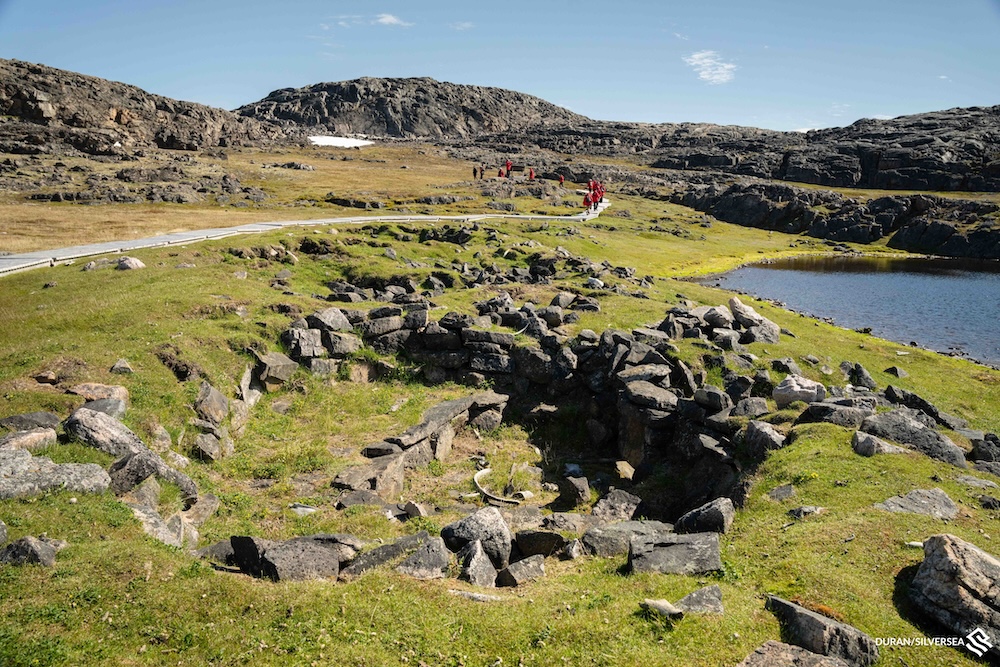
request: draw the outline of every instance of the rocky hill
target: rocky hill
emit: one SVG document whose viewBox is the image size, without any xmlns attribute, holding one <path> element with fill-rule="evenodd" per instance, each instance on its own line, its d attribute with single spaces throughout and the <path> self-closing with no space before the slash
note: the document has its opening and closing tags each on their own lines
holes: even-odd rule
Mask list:
<svg viewBox="0 0 1000 667">
<path fill-rule="evenodd" d="M 224 110 L 150 94 L 134 86 L 21 61 L 0 59 L 0 152 L 20 154 L 59 153 L 71 148 L 90 154 L 112 154 L 149 147 L 190 150 L 237 145 L 261 145 L 283 138 L 283 132 L 276 126 Z"/>
<path fill-rule="evenodd" d="M 554 128 L 526 128 L 523 132 L 479 137 L 478 143 L 525 145 L 566 152 L 614 156 L 639 155 L 653 167 L 678 170 L 713 171 L 837 187 L 954 191 L 1000 191 L 1000 106 L 963 108 L 900 117 L 888 120 L 862 119 L 849 126 L 808 132 L 779 132 L 746 127 L 691 123 L 677 124 L 614 123 L 590 121 Z"/>
<path fill-rule="evenodd" d="M 318 84 L 298 89 L 287 88 L 275 91 L 262 100 L 236 109 L 241 116 L 291 127 L 313 128 L 336 134 L 360 134 L 389 137 L 447 139 L 469 138 L 485 133 L 504 133 L 532 128 L 540 129 L 584 121 L 588 119 L 536 97 L 500 88 L 454 84 L 427 78 L 361 78 L 350 81 Z"/>
</svg>

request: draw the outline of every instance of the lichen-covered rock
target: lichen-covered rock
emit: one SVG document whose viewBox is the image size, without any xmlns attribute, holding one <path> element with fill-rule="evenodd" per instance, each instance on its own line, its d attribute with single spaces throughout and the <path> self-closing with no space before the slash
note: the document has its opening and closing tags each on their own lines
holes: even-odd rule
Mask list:
<svg viewBox="0 0 1000 667">
<path fill-rule="evenodd" d="M 485 507 L 475 513 L 444 527 L 441 532 L 441 536 L 450 550 L 456 552 L 471 542 L 479 541 L 496 568 L 500 570 L 507 566 L 510 557 L 511 545 L 511 531 L 496 507 Z"/>
<path fill-rule="evenodd" d="M 821 655 L 839 658 L 856 667 L 867 667 L 875 663 L 879 657 L 879 651 L 874 639 L 854 627 L 819 614 L 776 596 L 767 595 L 766 607 L 776 615 L 784 631 L 783 638 L 791 643 Z"/>
</svg>

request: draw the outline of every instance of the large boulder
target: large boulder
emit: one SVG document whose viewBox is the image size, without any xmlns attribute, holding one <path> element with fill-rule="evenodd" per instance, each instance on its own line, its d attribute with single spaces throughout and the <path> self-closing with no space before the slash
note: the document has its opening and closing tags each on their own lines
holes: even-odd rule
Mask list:
<svg viewBox="0 0 1000 667">
<path fill-rule="evenodd" d="M 875 436 L 859 430 L 855 432 L 852 438 L 852 448 L 857 454 L 868 457 L 878 454 L 899 454 L 906 453 L 906 449 L 891 444 Z"/>
<path fill-rule="evenodd" d="M 924 557 L 909 587 L 909 596 L 914 605 L 927 617 L 952 634 L 966 638 L 971 632 L 983 633 L 994 647 L 989 650 L 988 657 L 993 663 L 1000 659 L 1000 611 L 997 604 L 997 584 L 1000 580 L 1000 560 L 972 544 L 951 534 L 933 535 L 924 541 Z"/>
<path fill-rule="evenodd" d="M 743 443 L 748 454 L 755 459 L 762 460 L 769 451 L 784 447 L 786 438 L 773 426 L 765 422 L 753 420 L 748 425 L 743 435 Z"/>
<path fill-rule="evenodd" d="M 731 525 L 735 517 L 735 509 L 732 500 L 726 497 L 722 497 L 711 501 L 682 515 L 674 524 L 674 528 L 677 533 L 692 533 L 707 532 L 726 533 Z"/>
<path fill-rule="evenodd" d="M 475 513 L 444 527 L 440 533 L 450 551 L 457 552 L 470 543 L 479 541 L 496 569 L 501 571 L 508 565 L 511 549 L 511 532 L 499 510 L 494 507 L 485 507 Z"/>
<path fill-rule="evenodd" d="M 0 454 L 0 499 L 6 499 L 40 495 L 48 491 L 65 490 L 87 493 L 101 493 L 108 489 L 110 482 L 109 474 L 97 464 L 55 464 L 49 458 L 32 456 L 28 451 L 19 449 L 1 449 Z"/>
<path fill-rule="evenodd" d="M 610 557 L 627 553 L 632 538 L 638 536 L 647 536 L 672 532 L 673 525 L 656 521 L 643 521 L 624 521 L 596 526 L 587 530 L 582 537 L 583 544 L 592 555 L 603 557 Z"/>
<path fill-rule="evenodd" d="M 772 391 L 772 396 L 779 410 L 796 401 L 811 403 L 823 401 L 826 396 L 825 387 L 820 383 L 801 376 L 792 374 L 785 377 Z"/>
<path fill-rule="evenodd" d="M 489 557 L 483 549 L 481 542 L 477 540 L 466 545 L 457 555 L 461 565 L 460 580 L 466 581 L 475 586 L 488 587 L 496 587 L 497 571 Z"/>
<path fill-rule="evenodd" d="M 654 572 L 666 574 L 700 574 L 722 570 L 718 533 L 704 533 L 684 534 L 660 533 L 655 535 L 633 537 L 630 542 L 627 568 L 633 572 Z"/>
<path fill-rule="evenodd" d="M 12 542 L 0 550 L 0 564 L 22 565 L 27 564 L 39 564 L 51 568 L 55 563 L 56 549 L 52 542 L 31 536 L 25 536 Z"/>
<path fill-rule="evenodd" d="M 603 521 L 627 521 L 631 519 L 642 502 L 641 498 L 620 489 L 613 489 L 596 503 L 592 512 L 593 516 Z"/>
<path fill-rule="evenodd" d="M 543 577 L 545 573 L 544 564 L 544 555 L 533 555 L 511 564 L 506 568 L 499 572 L 496 581 L 497 586 L 512 587 L 516 587 L 533 580 Z"/>
<path fill-rule="evenodd" d="M 861 431 L 908 446 L 931 457 L 962 468 L 966 467 L 964 452 L 947 437 L 919 421 L 915 416 L 904 409 L 874 415 L 865 419 L 861 425 Z"/>
<path fill-rule="evenodd" d="M 931 489 L 918 489 L 901 496 L 894 496 L 880 503 L 874 504 L 876 508 L 895 513 L 909 513 L 920 514 L 940 519 L 950 520 L 956 517 L 958 513 L 958 507 L 943 490 L 936 488 Z"/>
<path fill-rule="evenodd" d="M 57 443 L 57 434 L 55 430 L 51 428 L 32 428 L 32 429 L 14 432 L 0 438 L 0 449 L 16 449 L 33 450 L 43 448 Z"/>
<path fill-rule="evenodd" d="M 849 664 L 859 667 L 867 667 L 878 661 L 879 653 L 875 640 L 868 635 L 849 625 L 824 616 L 776 596 L 767 595 L 766 607 L 776 615 L 783 629 L 783 638 L 791 643 L 818 654 L 840 658 Z"/>
<path fill-rule="evenodd" d="M 429 539 L 400 564 L 395 568 L 398 572 L 417 579 L 426 580 L 445 578 L 452 558 L 451 554 L 446 547 L 444 542 L 439 536 Z"/>
</svg>

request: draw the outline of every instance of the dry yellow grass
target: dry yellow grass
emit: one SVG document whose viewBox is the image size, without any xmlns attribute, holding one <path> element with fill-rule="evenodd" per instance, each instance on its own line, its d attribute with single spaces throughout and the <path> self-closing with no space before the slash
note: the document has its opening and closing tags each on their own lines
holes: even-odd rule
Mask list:
<svg viewBox="0 0 1000 667">
<path fill-rule="evenodd" d="M 262 205 L 243 209 L 210 202 L 195 204 L 125 204 L 91 205 L 28 202 L 13 194 L 0 198 L 0 251 L 15 253 L 107 241 L 140 238 L 178 231 L 228 227 L 263 221 L 309 219 L 360 214 L 358 210 L 329 205 L 295 205 L 296 200 L 323 200 L 330 191 L 342 197 L 389 201 L 405 201 L 436 191 L 471 195 L 475 193 L 471 183 L 471 164 L 448 158 L 441 149 L 420 145 L 389 146 L 377 145 L 358 150 L 315 147 L 270 152 L 251 150 L 230 152 L 228 160 L 198 156 L 198 165 L 182 164 L 188 173 L 232 173 L 239 177 L 243 185 L 260 187 L 270 196 Z M 88 161 L 94 172 L 112 175 L 124 166 L 162 167 L 166 153 L 132 163 L 104 165 Z M 316 169 L 309 171 L 274 168 L 264 165 L 291 162 L 305 162 Z M 62 185 L 49 190 L 82 189 L 82 176 L 72 186 Z M 84 160 L 62 159 L 69 167 Z M 58 158 L 46 158 L 48 164 Z"/>
</svg>

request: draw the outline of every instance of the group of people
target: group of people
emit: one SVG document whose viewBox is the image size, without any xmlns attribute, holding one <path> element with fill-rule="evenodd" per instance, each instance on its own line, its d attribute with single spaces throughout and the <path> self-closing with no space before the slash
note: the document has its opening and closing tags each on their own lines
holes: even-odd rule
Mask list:
<svg viewBox="0 0 1000 667">
<path fill-rule="evenodd" d="M 511 178 L 511 175 L 514 170 L 514 163 L 509 159 L 498 168 L 497 176 L 500 178 Z M 485 165 L 473 166 L 473 180 L 477 179 L 482 180 L 485 176 Z M 534 168 L 528 168 L 528 181 L 535 181 L 535 172 Z M 564 177 L 560 176 L 559 181 L 561 186 L 564 181 Z M 519 172 L 523 168 L 518 168 Z"/>
<path fill-rule="evenodd" d="M 599 181 L 591 179 L 588 183 L 588 190 L 584 197 L 583 204 L 586 209 L 592 209 L 596 211 L 599 205 L 603 200 L 605 189 L 603 184 Z"/>
</svg>

